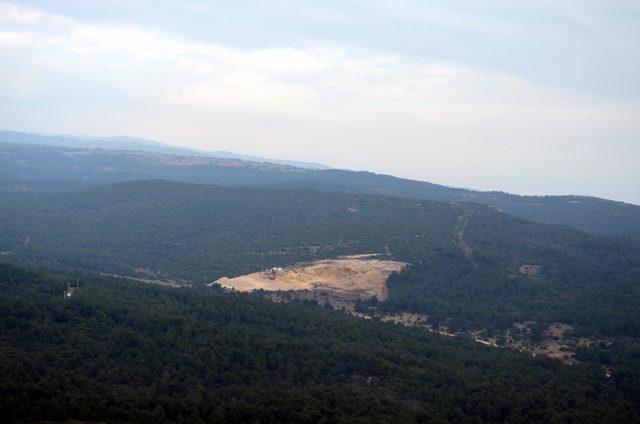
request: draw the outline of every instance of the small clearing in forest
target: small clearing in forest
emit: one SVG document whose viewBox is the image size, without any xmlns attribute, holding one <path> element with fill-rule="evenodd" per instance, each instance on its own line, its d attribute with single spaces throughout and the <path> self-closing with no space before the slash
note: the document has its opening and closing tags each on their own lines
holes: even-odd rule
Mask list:
<svg viewBox="0 0 640 424">
<path fill-rule="evenodd" d="M 244 275 L 233 278 L 224 277 L 210 284 L 218 284 L 226 288 L 241 291 L 265 290 L 270 291 L 293 291 L 306 290 L 326 293 L 333 297 L 352 301 L 358 299 L 366 300 L 375 296 L 380 300 L 385 300 L 388 296 L 386 281 L 392 272 L 400 272 L 407 264 L 402 262 L 389 260 L 375 259 L 373 254 L 340 257 L 336 259 L 322 260 L 301 264 L 286 268 L 275 268 L 266 272 L 258 272 Z"/>
</svg>

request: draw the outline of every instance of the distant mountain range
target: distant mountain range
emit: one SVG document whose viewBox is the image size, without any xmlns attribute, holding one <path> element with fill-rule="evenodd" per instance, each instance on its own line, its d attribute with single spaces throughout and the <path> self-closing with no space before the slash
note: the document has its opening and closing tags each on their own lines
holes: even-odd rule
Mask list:
<svg viewBox="0 0 640 424">
<path fill-rule="evenodd" d="M 165 144 L 150 140 L 127 136 L 97 137 L 66 135 L 47 135 L 0 130 L 0 143 L 27 143 L 62 147 L 95 148 L 113 150 L 123 150 L 144 151 L 168 154 L 229 159 L 257 162 L 268 162 L 276 164 L 285 165 L 308 169 L 315 169 L 320 170 L 331 168 L 319 163 L 305 162 L 263 158 L 255 156 L 238 154 L 226 151 L 209 151 L 179 147 Z"/>
<path fill-rule="evenodd" d="M 167 153 L 160 150 L 181 151 L 192 151 L 129 138 L 105 139 L 80 139 L 1 132 L 0 137 L 0 190 L 60 190 L 70 185 L 96 185 L 142 179 L 161 179 L 223 186 L 300 189 L 310 189 L 333 192 L 361 193 L 396 196 L 427 200 L 484 204 L 507 213 L 536 222 L 567 225 L 588 232 L 640 239 L 640 206 L 587 196 L 522 196 L 499 192 L 485 192 L 447 187 L 426 182 L 404 179 L 388 175 L 332 169 L 305 168 L 288 161 L 253 161 L 236 157 L 225 158 L 205 155 Z M 74 141 L 85 148 L 67 146 Z M 90 149 L 84 143 L 93 143 Z"/>
</svg>

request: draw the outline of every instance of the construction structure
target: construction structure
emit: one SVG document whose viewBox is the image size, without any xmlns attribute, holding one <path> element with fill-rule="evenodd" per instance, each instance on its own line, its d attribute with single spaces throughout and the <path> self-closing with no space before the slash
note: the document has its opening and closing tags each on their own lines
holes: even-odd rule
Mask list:
<svg viewBox="0 0 640 424">
<path fill-rule="evenodd" d="M 76 281 L 76 285 L 74 288 L 68 281 L 67 286 L 67 288 L 64 294 L 64 299 L 68 299 L 72 297 L 75 292 L 79 287 L 79 279 L 77 279 Z"/>
<path fill-rule="evenodd" d="M 279 267 L 274 267 L 264 271 L 264 276 L 270 280 L 275 280 L 277 277 L 278 273 L 283 271 L 283 269 Z"/>
</svg>

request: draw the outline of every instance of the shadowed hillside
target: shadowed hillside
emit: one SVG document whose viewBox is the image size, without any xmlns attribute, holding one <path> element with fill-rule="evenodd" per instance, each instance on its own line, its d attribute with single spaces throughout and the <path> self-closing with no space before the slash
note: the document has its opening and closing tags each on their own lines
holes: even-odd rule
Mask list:
<svg viewBox="0 0 640 424">
<path fill-rule="evenodd" d="M 486 205 L 523 218 L 545 223 L 568 225 L 582 230 L 601 234 L 640 238 L 640 206 L 590 197 L 574 196 L 520 196 L 497 192 L 482 192 L 459 189 L 372 173 L 337 170 L 311 170 L 276 164 L 249 162 L 236 159 L 209 158 L 198 156 L 178 156 L 152 152 L 68 148 L 22 144 L 0 144 L 0 188 L 21 190 L 42 189 L 41 181 L 66 180 L 88 184 L 100 184 L 139 179 L 169 179 L 178 181 L 240 187 L 245 186 L 272 188 L 298 188 L 328 191 L 390 195 L 430 200 L 472 202 Z"/>
</svg>

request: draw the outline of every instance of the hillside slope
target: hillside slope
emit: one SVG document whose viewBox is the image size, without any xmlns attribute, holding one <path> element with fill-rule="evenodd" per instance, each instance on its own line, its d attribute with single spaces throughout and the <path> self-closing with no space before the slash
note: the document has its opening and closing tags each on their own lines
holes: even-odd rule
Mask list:
<svg viewBox="0 0 640 424">
<path fill-rule="evenodd" d="M 315 307 L 275 303 L 213 289 L 193 291 L 169 289 L 89 276 L 36 273 L 0 264 L 0 414 L 10 422 L 319 422 L 631 422 L 639 420 L 637 400 L 602 375 L 598 367 L 582 365 L 567 367 L 555 361 L 536 359 L 524 354 L 489 348 L 467 340 L 432 335 L 417 329 L 408 329 L 357 319 Z M 61 297 L 67 281 L 80 277 L 80 287 L 66 300 Z"/>
<path fill-rule="evenodd" d="M 276 164 L 250 162 L 234 159 L 220 159 L 195 156 L 178 156 L 152 152 L 67 148 L 21 144 L 0 144 L 0 189 L 7 190 L 13 187 L 18 190 L 42 189 L 41 181 L 57 180 L 88 184 L 102 184 L 138 179 L 169 179 L 177 181 L 240 187 L 246 186 L 272 188 L 309 188 L 326 191 L 379 194 L 431 200 L 472 202 L 486 205 L 523 218 L 540 222 L 566 225 L 593 233 L 640 238 L 640 206 L 583 196 L 521 196 L 495 192 L 482 192 L 452 188 L 429 183 L 364 172 L 336 170 L 311 170 Z"/>
<path fill-rule="evenodd" d="M 2 260 L 28 264 L 36 263 L 58 268 L 73 267 L 141 277 L 185 279 L 200 284 L 223 277 L 259 271 L 263 267 L 292 265 L 296 262 L 371 252 L 387 252 L 387 256 L 412 264 L 405 271 L 391 277 L 388 300 L 381 306 L 387 309 L 421 311 L 457 329 L 506 328 L 519 321 L 565 322 L 590 335 L 640 336 L 640 248 L 636 241 L 594 236 L 569 228 L 528 222 L 480 205 L 422 201 L 392 197 L 314 191 L 218 187 L 161 181 L 135 181 L 92 189 L 45 195 L 25 193 L 0 204 L 0 247 Z M 526 265 L 541 266 L 540 275 L 528 276 L 519 270 Z"/>
</svg>

